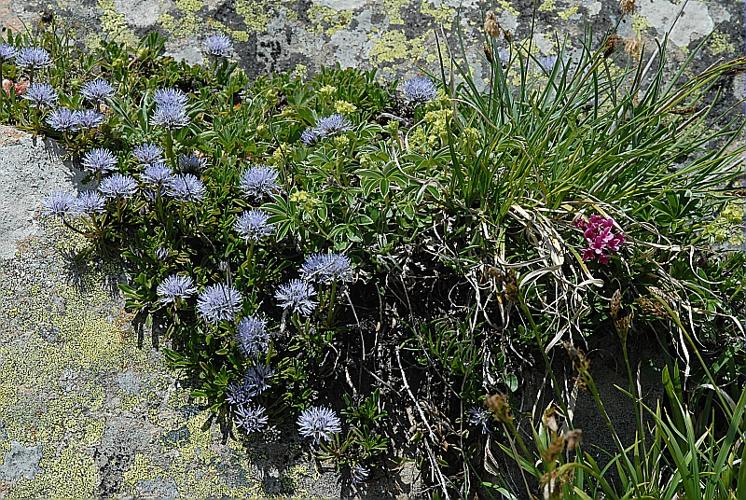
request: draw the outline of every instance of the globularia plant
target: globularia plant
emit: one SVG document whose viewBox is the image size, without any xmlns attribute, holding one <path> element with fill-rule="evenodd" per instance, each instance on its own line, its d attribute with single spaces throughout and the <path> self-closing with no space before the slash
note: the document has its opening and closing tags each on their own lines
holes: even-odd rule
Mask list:
<svg viewBox="0 0 746 500">
<path fill-rule="evenodd" d="M 360 488 L 400 457 L 415 459 L 435 497 L 512 495 L 603 490 L 609 499 L 643 488 L 587 466 L 587 484 L 556 472 L 557 453 L 538 452 L 547 467 L 540 469 L 524 439 L 562 439 L 565 460 L 586 460 L 572 431 L 571 390 L 595 390 L 580 346 L 595 338 L 621 347 L 631 374 L 626 348 L 630 339 L 654 338 L 686 367 L 686 374 L 712 386 L 725 383 L 719 401 L 737 400 L 727 387 L 743 380 L 744 255 L 709 246 L 708 228 L 726 206 L 742 202 L 732 183 L 740 171 L 743 151 L 735 145 L 740 127 L 729 115 L 715 116 L 716 90 L 743 61 L 723 62 L 696 73 L 687 65 L 668 75 L 664 46 L 638 63 L 603 39 L 599 45 L 540 59 L 530 43 L 486 38 L 490 72 L 485 88 L 456 56 L 437 79 L 422 75 L 401 82 L 380 80 L 372 71 L 326 68 L 307 81 L 287 73 L 250 80 L 233 61 L 231 39 L 219 33 L 204 40 L 205 65 L 190 65 L 164 57 L 164 40 L 153 33 L 132 50 L 111 42 L 92 52 L 79 52 L 55 24 L 34 36 L 11 36 L 0 48 L 3 75 L 19 86 L 1 96 L 0 120 L 62 141 L 86 176 L 87 192 L 49 194 L 43 210 L 90 239 L 101 256 L 115 256 L 130 276 L 121 286 L 129 308 L 154 325 L 166 325 L 166 359 L 193 381 L 192 393 L 232 435 L 262 439 L 271 427 L 291 425 L 317 454 Z M 563 430 L 547 424 L 533 436 L 515 425 L 509 401 L 533 366 L 539 366 L 555 399 L 549 423 L 564 419 Z M 492 457 L 502 449 L 530 473 L 519 488 L 493 467 Z M 559 344 L 568 346 L 578 377 L 563 383 L 551 368 Z M 659 483 L 676 475 L 675 467 L 660 473 Z"/>
</svg>

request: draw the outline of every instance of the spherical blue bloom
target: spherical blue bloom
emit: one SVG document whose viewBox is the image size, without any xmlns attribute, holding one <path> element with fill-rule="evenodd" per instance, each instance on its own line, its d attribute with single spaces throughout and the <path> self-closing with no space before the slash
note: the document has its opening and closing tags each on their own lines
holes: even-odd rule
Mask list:
<svg viewBox="0 0 746 500">
<path fill-rule="evenodd" d="M 333 114 L 326 117 L 321 117 L 317 119 L 314 127 L 303 132 L 301 139 L 305 144 L 310 144 L 314 142 L 341 132 L 352 130 L 352 123 L 346 118 L 339 114 Z"/>
<path fill-rule="evenodd" d="M 45 49 L 38 47 L 28 47 L 26 48 L 21 48 L 17 53 L 15 57 L 17 66 L 31 70 L 37 70 L 45 68 L 52 64 L 51 58 L 49 54 Z"/>
<path fill-rule="evenodd" d="M 352 129 L 352 123 L 346 118 L 340 114 L 333 114 L 329 116 L 318 118 L 316 122 L 316 126 L 317 132 L 322 136 L 328 136 L 340 132 L 348 131 Z"/>
<path fill-rule="evenodd" d="M 287 283 L 281 285 L 275 293 L 275 298 L 279 301 L 279 306 L 285 309 L 289 309 L 293 312 L 299 313 L 305 316 L 309 316 L 318 304 L 312 299 L 317 293 L 309 283 L 297 279 L 293 279 Z"/>
<path fill-rule="evenodd" d="M 307 128 L 302 132 L 301 136 L 301 140 L 304 144 L 309 145 L 313 144 L 319 138 L 315 128 Z"/>
<path fill-rule="evenodd" d="M 248 241 L 257 242 L 263 238 L 271 235 L 275 225 L 268 223 L 269 215 L 263 211 L 258 209 L 254 209 L 243 213 L 238 218 L 234 226 L 237 233 L 243 238 Z"/>
<path fill-rule="evenodd" d="M 474 407 L 468 411 L 468 421 L 471 425 L 476 427 L 480 430 L 483 435 L 489 433 L 490 414 L 488 410 L 484 408 Z"/>
<path fill-rule="evenodd" d="M 437 88 L 433 81 L 426 77 L 422 76 L 412 78 L 404 82 L 402 86 L 402 93 L 405 101 L 409 104 L 417 105 L 418 104 L 423 104 L 434 99 L 437 95 Z"/>
<path fill-rule="evenodd" d="M 253 388 L 246 385 L 243 379 L 240 383 L 235 381 L 228 384 L 225 395 L 228 402 L 235 407 L 239 407 L 248 404 L 256 394 L 253 390 Z"/>
<path fill-rule="evenodd" d="M 266 321 L 253 317 L 242 318 L 237 327 L 237 338 L 240 350 L 245 357 L 255 357 L 265 354 L 268 348 L 270 335 L 266 328 Z"/>
<path fill-rule="evenodd" d="M 43 213 L 47 215 L 62 217 L 66 215 L 75 215 L 77 211 L 76 197 L 72 194 L 67 192 L 56 191 L 51 193 L 42 201 Z"/>
<path fill-rule="evenodd" d="M 79 128 L 84 129 L 90 129 L 95 128 L 102 124 L 105 118 L 103 114 L 97 111 L 93 110 L 78 110 L 74 112 L 75 118 L 77 122 Z"/>
<path fill-rule="evenodd" d="M 78 127 L 77 117 L 74 111 L 70 109 L 62 107 L 54 110 L 50 114 L 45 121 L 54 129 L 61 132 L 75 131 Z"/>
<path fill-rule="evenodd" d="M 30 101 L 34 106 L 41 107 L 50 107 L 57 103 L 58 96 L 56 91 L 49 83 L 34 83 L 29 85 L 22 97 L 25 99 Z"/>
<path fill-rule="evenodd" d="M 304 263 L 301 267 L 301 274 L 305 280 L 323 283 L 330 283 L 336 281 L 347 281 L 351 279 L 351 263 L 349 258 L 343 254 L 331 253 L 316 253 L 307 257 Z"/>
<path fill-rule="evenodd" d="M 173 88 L 169 88 L 165 89 L 157 89 L 154 95 L 154 101 L 157 107 L 166 106 L 176 104 L 185 107 L 188 101 L 187 95 L 181 90 Z"/>
<path fill-rule="evenodd" d="M 359 485 L 365 482 L 368 478 L 370 474 L 370 470 L 368 467 L 361 464 L 357 464 L 350 469 L 350 479 L 351 483 L 355 485 Z"/>
<path fill-rule="evenodd" d="M 265 365 L 259 365 L 248 368 L 240 382 L 235 381 L 230 383 L 227 388 L 226 395 L 228 402 L 235 406 L 243 405 L 247 403 L 254 397 L 270 387 L 269 382 L 274 373 L 272 369 Z"/>
<path fill-rule="evenodd" d="M 159 302 L 166 303 L 171 303 L 175 302 L 179 299 L 186 299 L 195 294 L 197 290 L 191 277 L 182 275 L 175 274 L 167 277 L 157 287 L 156 292 L 159 297 Z"/>
<path fill-rule="evenodd" d="M 198 156 L 194 154 L 186 155 L 188 154 L 180 154 L 178 160 L 179 168 L 184 171 L 200 172 L 200 171 L 205 169 L 207 165 L 207 160 Z"/>
<path fill-rule="evenodd" d="M 170 181 L 166 187 L 168 195 L 180 201 L 189 202 L 196 202 L 200 201 L 204 198 L 206 190 L 202 181 L 192 174 L 180 174 L 172 177 Z"/>
<path fill-rule="evenodd" d="M 8 44 L 0 44 L 0 61 L 9 61 L 12 59 L 14 59 L 17 53 L 17 49 L 13 46 Z"/>
<path fill-rule="evenodd" d="M 260 394 L 270 388 L 270 381 L 274 374 L 274 370 L 269 366 L 262 364 L 258 364 L 247 369 L 247 370 L 244 376 L 244 385 L 250 388 L 251 391 L 255 394 Z"/>
<path fill-rule="evenodd" d="M 136 194 L 138 187 L 135 179 L 130 176 L 116 173 L 108 177 L 104 178 L 99 186 L 99 190 L 106 198 L 114 198 L 118 197 L 125 198 L 130 198 Z"/>
<path fill-rule="evenodd" d="M 265 166 L 252 166 L 243 173 L 239 185 L 243 192 L 247 195 L 259 201 L 264 195 L 269 195 L 280 190 L 277 180 L 278 178 L 278 172 L 273 168 Z"/>
<path fill-rule="evenodd" d="M 185 127 L 189 122 L 189 118 L 187 115 L 185 106 L 183 104 L 175 102 L 170 102 L 157 106 L 151 118 L 151 124 L 169 129 L 175 129 Z"/>
<path fill-rule="evenodd" d="M 140 164 L 147 165 L 162 161 L 163 149 L 160 147 L 151 143 L 145 143 L 134 147 L 133 154 Z"/>
<path fill-rule="evenodd" d="M 84 168 L 95 173 L 104 174 L 108 172 L 117 170 L 117 159 L 113 152 L 104 148 L 96 148 L 87 152 L 83 157 L 81 162 Z"/>
<path fill-rule="evenodd" d="M 264 429 L 269 421 L 264 407 L 244 404 L 237 407 L 235 411 L 235 418 L 237 426 L 248 433 L 258 432 Z"/>
<path fill-rule="evenodd" d="M 163 188 L 169 186 L 174 177 L 172 170 L 163 162 L 161 161 L 151 164 L 149 164 L 140 175 L 140 178 L 142 182 Z"/>
<path fill-rule="evenodd" d="M 206 54 L 218 57 L 223 57 L 227 58 L 231 55 L 233 48 L 233 44 L 230 38 L 223 34 L 215 34 L 206 38 L 203 45 L 203 49 Z"/>
<path fill-rule="evenodd" d="M 98 192 L 89 190 L 79 193 L 76 202 L 77 210 L 82 214 L 86 214 L 103 213 L 105 209 L 105 200 Z"/>
<path fill-rule="evenodd" d="M 332 409 L 325 407 L 310 407 L 302 412 L 297 421 L 299 432 L 303 437 L 312 438 L 315 444 L 319 444 L 322 440 L 331 441 L 333 435 L 341 432 L 341 421 Z"/>
<path fill-rule="evenodd" d="M 86 83 L 81 88 L 81 95 L 88 100 L 94 102 L 100 102 L 112 97 L 114 94 L 114 89 L 106 80 L 99 78 Z"/>
<path fill-rule="evenodd" d="M 226 284 L 217 284 L 206 287 L 198 297 L 197 304 L 197 309 L 201 317 L 206 321 L 214 324 L 223 321 L 232 321 L 241 309 L 241 305 L 242 297 L 239 291 L 230 285 Z"/>
</svg>

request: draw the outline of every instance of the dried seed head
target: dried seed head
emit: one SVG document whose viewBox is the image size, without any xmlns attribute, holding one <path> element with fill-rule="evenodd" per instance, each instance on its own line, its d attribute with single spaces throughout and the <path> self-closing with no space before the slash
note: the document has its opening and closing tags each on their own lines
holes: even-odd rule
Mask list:
<svg viewBox="0 0 746 500">
<path fill-rule="evenodd" d="M 574 429 L 570 431 L 568 431 L 565 435 L 566 449 L 569 451 L 573 451 L 582 441 L 582 429 Z"/>
<path fill-rule="evenodd" d="M 633 12 L 635 7 L 635 0 L 620 0 L 619 5 L 622 14 L 628 14 Z"/>
<path fill-rule="evenodd" d="M 497 20 L 497 17 L 494 11 L 488 11 L 485 16 L 484 27 L 485 32 L 492 38 L 499 38 L 501 31 L 501 29 Z"/>
<path fill-rule="evenodd" d="M 623 45 L 624 39 L 618 34 L 614 33 L 607 38 L 604 43 L 603 54 L 606 58 L 610 57 L 617 48 Z"/>
<path fill-rule="evenodd" d="M 497 420 L 503 423 L 512 423 L 513 419 L 511 414 L 510 407 L 507 397 L 502 394 L 493 394 L 495 395 L 488 396 L 485 402 L 486 407 L 492 412 Z"/>
<path fill-rule="evenodd" d="M 619 313 L 621 309 L 621 292 L 618 288 L 612 296 L 610 302 L 610 316 L 612 320 L 617 320 Z"/>
<path fill-rule="evenodd" d="M 627 38 L 624 43 L 624 49 L 626 53 L 636 60 L 640 60 L 642 49 L 642 45 L 639 38 Z"/>
<path fill-rule="evenodd" d="M 557 421 L 557 414 L 556 407 L 550 404 L 545 410 L 542 417 L 542 421 L 545 427 L 556 433 L 559 429 L 559 425 Z"/>
<path fill-rule="evenodd" d="M 485 56 L 490 63 L 494 63 L 494 59 L 493 52 L 490 46 L 486 44 L 485 44 L 483 48 Z"/>
</svg>

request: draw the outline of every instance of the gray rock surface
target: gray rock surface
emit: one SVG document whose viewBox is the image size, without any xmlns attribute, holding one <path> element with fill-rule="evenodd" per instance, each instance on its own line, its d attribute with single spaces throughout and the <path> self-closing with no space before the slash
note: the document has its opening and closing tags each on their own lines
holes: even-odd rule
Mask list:
<svg viewBox="0 0 746 500">
<path fill-rule="evenodd" d="M 17 242 L 37 232 L 37 225 L 33 217 L 45 195 L 54 190 L 71 190 L 74 179 L 69 168 L 65 165 L 60 157 L 60 149 L 47 140 L 21 133 L 8 127 L 0 126 L 0 202 L 0 259 L 7 259 L 14 256 Z"/>
</svg>

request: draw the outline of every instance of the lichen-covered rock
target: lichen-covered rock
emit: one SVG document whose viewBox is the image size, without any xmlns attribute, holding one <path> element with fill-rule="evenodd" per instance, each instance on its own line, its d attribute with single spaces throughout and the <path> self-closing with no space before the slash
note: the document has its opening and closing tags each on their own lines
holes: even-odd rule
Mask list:
<svg viewBox="0 0 746 500">
<path fill-rule="evenodd" d="M 237 0 L 230 2 L 219 0 L 87 0 L 80 2 L 65 0 L 0 1 L 0 15 L 12 20 L 11 11 L 25 20 L 49 8 L 74 27 L 80 40 L 88 44 L 97 44 L 103 37 L 133 43 L 148 30 L 157 29 L 170 37 L 169 47 L 174 55 L 192 61 L 199 60 L 199 42 L 207 33 L 224 32 L 233 38 L 244 66 L 250 73 L 258 74 L 301 66 L 310 70 L 332 63 L 380 68 L 386 74 L 413 73 L 438 66 L 436 33 L 442 25 L 453 42 L 457 31 L 461 32 L 468 59 L 476 66 L 482 58 L 482 23 L 485 9 L 494 9 L 502 28 L 509 30 L 518 41 L 529 37 L 534 23 L 533 40 L 539 56 L 549 56 L 557 52 L 557 40 L 580 41 L 588 25 L 599 38 L 614 28 L 621 37 L 654 47 L 653 40 L 668 33 L 677 58 L 684 58 L 694 46 L 711 35 L 701 56 L 704 64 L 719 56 L 736 56 L 743 34 L 741 4 L 722 0 L 678 2 L 666 0 L 638 2 L 630 12 L 622 13 L 618 0 L 543 0 L 539 5 L 525 0 L 487 2 L 446 0 L 308 0 Z"/>
</svg>

